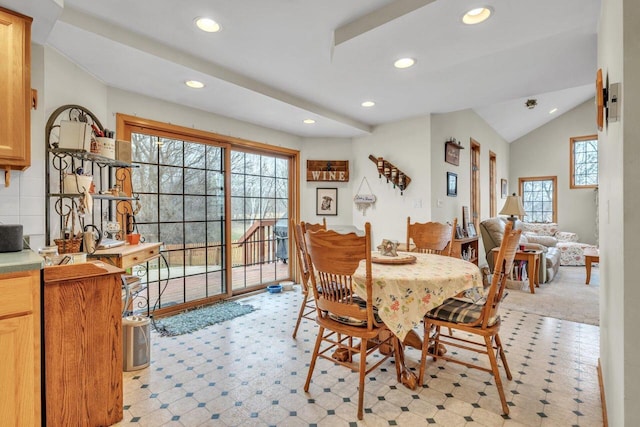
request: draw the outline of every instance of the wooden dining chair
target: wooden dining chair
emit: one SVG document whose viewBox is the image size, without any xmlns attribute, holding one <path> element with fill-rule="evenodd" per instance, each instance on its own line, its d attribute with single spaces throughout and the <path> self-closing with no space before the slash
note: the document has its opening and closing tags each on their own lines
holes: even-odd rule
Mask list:
<svg viewBox="0 0 640 427">
<path fill-rule="evenodd" d="M 496 260 L 491 284 L 484 294 L 479 295 L 481 299 L 474 301 L 457 298 L 449 298 L 441 305 L 428 312 L 424 319 L 424 336 L 420 369 L 418 381 L 423 385 L 427 356 L 434 356 L 434 360 L 439 358 L 491 373 L 495 380 L 504 413 L 509 413 L 497 361 L 499 355 L 508 379 L 512 378 L 499 334 L 500 325 L 499 306 L 503 296 L 507 277 L 512 269 L 514 257 L 518 246 L 521 230 L 512 230 L 512 222 L 508 222 L 505 228 L 505 233 Z M 440 349 L 440 344 L 487 355 L 490 363 L 491 368 L 455 358 L 456 352 L 450 355 L 433 355 L 433 349 Z M 443 333 L 443 328 L 463 332 L 466 337 L 459 337 Z M 482 342 L 468 340 L 468 334 L 482 338 Z"/>
<path fill-rule="evenodd" d="M 316 308 L 313 294 L 310 290 L 310 277 L 309 266 L 304 239 L 303 231 L 300 224 L 292 220 L 290 227 L 293 234 L 298 263 L 301 275 L 301 287 L 303 295 L 303 299 L 299 311 L 295 327 L 292 335 L 295 340 L 297 333 L 302 318 L 314 321 Z M 306 224 L 307 229 L 314 231 L 321 230 L 326 230 L 326 218 L 323 223 L 315 224 Z"/>
<path fill-rule="evenodd" d="M 409 216 L 407 219 L 407 227 L 406 244 L 407 250 L 414 252 L 437 254 L 451 256 L 453 247 L 453 241 L 455 238 L 455 232 L 457 224 L 457 218 L 454 218 L 452 225 L 435 222 L 420 223 L 416 222 L 412 224 Z M 415 247 L 410 247 L 412 241 Z"/>
<path fill-rule="evenodd" d="M 394 354 L 397 379 L 400 383 L 400 344 L 398 338 L 392 333 L 386 333 L 381 338 L 381 332 L 391 332 L 378 317 L 373 305 L 371 263 L 370 223 L 365 223 L 365 236 L 359 236 L 354 233 L 341 234 L 331 230 L 307 231 L 303 222 L 300 227 L 305 231 L 304 237 L 310 262 L 310 277 L 316 304 L 316 321 L 319 327 L 318 333 L 303 391 L 308 392 L 316 362 L 319 357 L 341 365 L 359 373 L 357 418 L 363 420 L 363 408 L 365 377 Z M 353 282 L 353 275 L 363 260 L 366 270 L 366 280 L 363 284 L 364 292 Z M 367 362 L 380 347 L 384 349 L 375 360 Z M 384 350 L 393 347 L 393 352 Z"/>
</svg>

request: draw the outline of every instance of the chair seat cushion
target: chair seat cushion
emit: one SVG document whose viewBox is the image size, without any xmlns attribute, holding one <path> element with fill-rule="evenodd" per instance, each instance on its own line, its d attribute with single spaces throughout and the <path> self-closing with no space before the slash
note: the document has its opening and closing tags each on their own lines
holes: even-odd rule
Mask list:
<svg viewBox="0 0 640 427">
<path fill-rule="evenodd" d="M 367 326 L 367 321 L 362 319 L 355 318 L 348 316 L 340 316 L 330 312 L 329 311 L 328 315 L 331 319 L 344 324 L 352 326 Z M 366 300 L 360 297 L 354 295 L 353 302 L 357 304 L 360 308 L 365 309 L 366 307 Z M 379 316 L 377 308 L 374 305 L 373 312 L 375 320 L 378 324 L 382 324 L 383 322 Z"/>
<path fill-rule="evenodd" d="M 477 322 L 480 318 L 484 305 L 475 304 L 475 303 L 454 298 L 449 298 L 441 305 L 433 309 L 427 313 L 427 317 L 453 323 L 466 324 Z M 496 315 L 493 319 L 489 319 L 488 326 L 493 326 L 500 317 Z"/>
</svg>

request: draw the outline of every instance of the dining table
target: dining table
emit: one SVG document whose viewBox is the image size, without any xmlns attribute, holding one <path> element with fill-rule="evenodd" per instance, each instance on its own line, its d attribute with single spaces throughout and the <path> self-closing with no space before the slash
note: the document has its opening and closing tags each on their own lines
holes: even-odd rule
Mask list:
<svg viewBox="0 0 640 427">
<path fill-rule="evenodd" d="M 483 287 L 482 274 L 477 265 L 458 258 L 432 254 L 398 252 L 396 256 L 384 256 L 377 252 L 373 252 L 371 269 L 373 285 L 373 303 L 380 318 L 390 330 L 394 334 L 405 344 L 421 349 L 421 340 L 414 330 L 422 321 L 427 312 L 440 305 L 447 299 L 455 296 L 468 289 Z M 362 295 L 366 295 L 365 281 L 366 277 L 366 261 L 362 260 L 359 266 L 353 275 L 354 285 Z M 403 371 L 403 383 L 410 388 L 415 388 L 417 376 L 404 366 L 404 349 L 401 349 L 401 360 Z"/>
</svg>

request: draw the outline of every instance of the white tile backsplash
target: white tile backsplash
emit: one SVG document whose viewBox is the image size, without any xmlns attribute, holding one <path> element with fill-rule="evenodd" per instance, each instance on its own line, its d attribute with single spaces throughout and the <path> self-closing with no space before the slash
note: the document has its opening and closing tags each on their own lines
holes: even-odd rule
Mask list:
<svg viewBox="0 0 640 427">
<path fill-rule="evenodd" d="M 24 231 L 22 232 L 26 235 L 44 235 L 45 231 L 45 220 L 44 215 L 22 215 L 20 218 L 20 222 L 23 226 Z"/>
<path fill-rule="evenodd" d="M 21 180 L 21 188 L 20 197 L 38 197 L 44 200 L 45 193 L 44 178 L 30 178 L 23 176 Z"/>
<path fill-rule="evenodd" d="M 19 216 L 15 215 L 0 215 L 0 224 L 21 224 Z"/>
<path fill-rule="evenodd" d="M 20 212 L 20 199 L 18 195 L 12 196 L 6 195 L 6 196 L 0 193 L 0 217 L 5 216 L 18 216 Z"/>
<path fill-rule="evenodd" d="M 21 173 L 18 171 L 11 171 L 10 180 L 10 186 L 5 188 L 5 175 L 4 171 L 0 171 L 0 202 L 1 204 L 5 197 L 15 196 L 19 196 L 20 192 L 20 181 Z"/>
<path fill-rule="evenodd" d="M 38 196 L 23 196 L 19 198 L 20 213 L 21 217 L 30 216 L 43 216 L 44 211 L 45 207 L 44 195 Z"/>
</svg>

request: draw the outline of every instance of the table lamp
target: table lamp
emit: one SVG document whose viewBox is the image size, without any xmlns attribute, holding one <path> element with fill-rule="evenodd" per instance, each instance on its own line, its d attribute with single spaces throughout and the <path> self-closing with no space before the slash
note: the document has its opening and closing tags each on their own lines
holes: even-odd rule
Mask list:
<svg viewBox="0 0 640 427">
<path fill-rule="evenodd" d="M 525 216 L 525 211 L 522 204 L 521 198 L 514 193 L 512 195 L 507 197 L 507 199 L 502 209 L 499 213 L 501 215 L 510 215 L 508 219 L 513 222 L 513 226 L 515 226 L 516 216 Z"/>
</svg>

